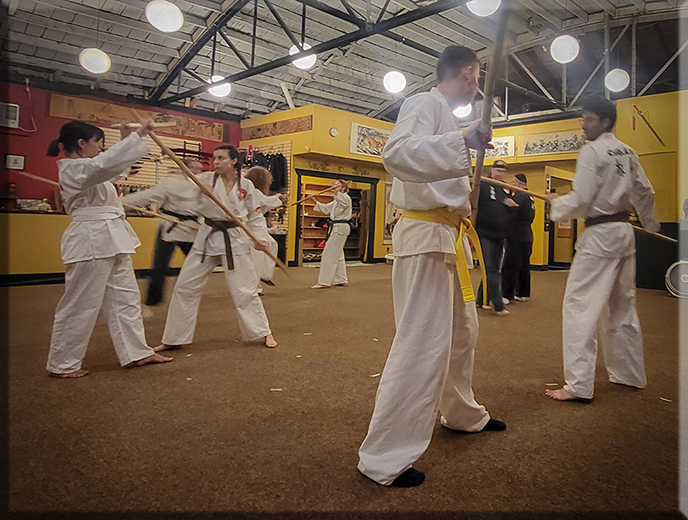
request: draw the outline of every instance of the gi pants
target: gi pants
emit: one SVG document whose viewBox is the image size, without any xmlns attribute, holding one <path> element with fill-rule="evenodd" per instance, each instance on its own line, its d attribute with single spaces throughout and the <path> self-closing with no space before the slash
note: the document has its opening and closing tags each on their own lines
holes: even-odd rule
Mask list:
<svg viewBox="0 0 688 520">
<path fill-rule="evenodd" d="M 195 329 L 202 290 L 213 269 L 219 265 L 223 265 L 226 281 L 232 298 L 236 307 L 239 324 L 243 339 L 247 341 L 259 340 L 271 334 L 266 314 L 257 291 L 257 279 L 250 254 L 233 254 L 234 267 L 231 271 L 227 269 L 226 255 L 206 256 L 202 263 L 202 252 L 192 248 L 184 263 L 172 294 L 162 341 L 166 345 L 184 345 L 192 343 Z"/>
<path fill-rule="evenodd" d="M 396 334 L 377 391 L 375 407 L 367 435 L 360 448 L 358 469 L 365 475 L 382 485 L 388 485 L 415 462 L 429 446 L 439 407 L 442 424 L 452 429 L 470 432 L 480 431 L 490 419 L 488 412 L 475 401 L 471 385 L 478 326 L 475 302 L 464 303 L 453 256 L 449 255 L 452 263 L 445 263 L 445 255 L 441 253 L 426 253 L 411 256 L 395 258 L 393 266 L 393 285 Z"/>
<path fill-rule="evenodd" d="M 501 272 L 504 253 L 504 240 L 497 240 L 479 237 L 485 265 L 487 281 L 487 300 L 485 305 L 493 304 L 494 310 L 498 312 L 504 310 L 504 305 L 502 299 L 502 276 Z M 483 295 L 484 289 L 481 282 L 476 299 L 477 305 L 483 305 Z"/>
<path fill-rule="evenodd" d="M 611 382 L 642 388 L 646 385 L 642 336 L 635 300 L 635 254 L 617 258 L 600 257 L 580 250 L 574 257 L 567 283 L 563 306 L 563 341 L 565 389 L 570 395 L 591 400 L 593 396 L 597 351 L 598 322 L 602 316 L 600 335 L 603 345 L 605 365 Z"/>
<path fill-rule="evenodd" d="M 514 296 L 523 297 L 530 297 L 530 258 L 532 251 L 532 241 L 523 241 L 507 240 L 502 273 L 502 281 L 503 297 L 513 301 Z"/>
<path fill-rule="evenodd" d="M 272 280 L 275 268 L 275 262 L 264 253 L 253 248 L 251 253 L 254 269 L 258 279 L 258 285 L 260 285 L 260 280 Z M 269 235 L 266 237 L 260 237 L 260 239 L 268 242 L 270 251 L 276 258 L 278 251 L 278 245 L 275 239 Z"/>
<path fill-rule="evenodd" d="M 153 264 L 149 273 L 149 280 L 146 300 L 144 305 L 151 306 L 155 306 L 161 303 L 164 299 L 164 291 L 166 278 L 169 273 L 169 264 L 175 249 L 179 247 L 187 256 L 194 242 L 167 242 L 162 239 L 163 230 L 161 226 L 157 233 L 154 253 Z"/>
<path fill-rule="evenodd" d="M 318 284 L 329 286 L 348 283 L 346 268 L 344 248 L 350 231 L 349 224 L 332 224 L 333 228 L 330 237 L 327 239 L 326 244 L 321 256 L 321 261 L 318 280 Z"/>
<path fill-rule="evenodd" d="M 129 254 L 119 254 L 109 258 L 89 260 L 67 264 L 65 278 L 65 292 L 56 309 L 47 366 L 48 371 L 57 374 L 71 373 L 80 369 L 99 312 L 102 306 L 107 315 L 109 330 L 120 364 L 124 366 L 153 355 L 153 350 L 147 345 L 141 313 L 139 288 L 135 277 L 131 258 Z"/>
</svg>

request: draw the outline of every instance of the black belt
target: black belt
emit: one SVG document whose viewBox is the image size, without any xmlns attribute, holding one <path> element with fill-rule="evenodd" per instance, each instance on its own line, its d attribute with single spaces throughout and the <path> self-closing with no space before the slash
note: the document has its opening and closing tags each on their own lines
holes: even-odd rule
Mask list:
<svg viewBox="0 0 688 520">
<path fill-rule="evenodd" d="M 611 215 L 604 215 L 585 219 L 585 226 L 588 227 L 605 223 L 612 222 L 630 222 L 630 214 L 627 212 L 622 212 Z"/>
<path fill-rule="evenodd" d="M 221 232 L 224 237 L 228 270 L 233 270 L 234 266 L 232 252 L 231 241 L 227 230 L 229 229 L 239 227 L 238 223 L 234 221 L 218 220 L 213 220 L 206 217 L 204 221 L 211 229 L 210 233 L 205 238 L 201 263 L 204 261 L 206 254 L 206 248 L 207 242 L 211 235 L 216 232 Z"/>
<path fill-rule="evenodd" d="M 326 242 L 328 240 L 331 234 L 333 227 L 334 224 L 347 224 L 350 222 L 347 220 L 329 220 L 328 223 L 328 228 L 326 236 Z"/>
<path fill-rule="evenodd" d="M 164 214 L 171 216 L 181 221 L 193 221 L 197 222 L 197 215 L 180 214 L 160 207 L 160 211 Z M 178 223 L 174 222 L 170 226 L 167 230 L 167 233 L 171 232 L 174 228 L 178 226 Z"/>
</svg>

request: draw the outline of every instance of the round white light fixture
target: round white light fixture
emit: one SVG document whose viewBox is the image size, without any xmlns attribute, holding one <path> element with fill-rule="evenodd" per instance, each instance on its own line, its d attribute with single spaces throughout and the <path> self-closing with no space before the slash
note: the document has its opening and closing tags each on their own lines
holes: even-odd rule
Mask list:
<svg viewBox="0 0 688 520">
<path fill-rule="evenodd" d="M 499 8 L 501 4 L 501 0 L 473 0 L 465 4 L 471 12 L 476 15 L 481 17 L 485 17 L 490 16 L 496 12 Z"/>
<path fill-rule="evenodd" d="M 300 69 L 306 70 L 310 68 L 317 62 L 317 57 L 314 53 L 313 55 L 308 55 L 302 58 L 293 60 L 293 64 Z M 289 50 L 289 55 L 294 55 L 300 52 L 296 45 L 292 45 Z M 308 44 L 303 42 L 303 49 L 307 50 L 312 47 Z"/>
<path fill-rule="evenodd" d="M 556 38 L 551 44 L 550 51 L 553 59 L 558 62 L 563 64 L 571 62 L 578 56 L 580 47 L 577 39 L 569 35 L 563 35 Z"/>
<path fill-rule="evenodd" d="M 145 12 L 147 20 L 157 29 L 163 32 L 174 32 L 180 29 L 184 22 L 183 14 L 177 6 L 166 0 L 152 0 L 146 7 Z"/>
<path fill-rule="evenodd" d="M 94 74 L 102 74 L 108 71 L 111 66 L 111 60 L 107 54 L 99 49 L 95 48 L 86 48 L 80 52 L 79 61 L 82 67 Z"/>
<path fill-rule="evenodd" d="M 454 115 L 458 118 L 465 118 L 469 116 L 472 112 L 472 105 L 469 103 L 468 105 L 464 106 L 457 107 L 453 112 Z"/>
<path fill-rule="evenodd" d="M 231 88 L 231 83 L 227 83 L 215 87 L 209 88 L 208 91 L 211 94 L 216 97 L 225 97 L 230 94 Z M 211 79 L 212 80 L 208 80 L 209 83 L 213 83 L 222 80 L 224 76 L 217 75 L 213 75 Z"/>
<path fill-rule="evenodd" d="M 400 72 L 396 71 L 390 71 L 384 76 L 383 80 L 383 84 L 386 90 L 391 93 L 395 94 L 400 92 L 405 89 L 406 83 L 406 79 L 404 75 Z"/>
<path fill-rule="evenodd" d="M 617 68 L 610 71 L 605 78 L 605 85 L 610 91 L 614 92 L 618 92 L 622 91 L 628 87 L 630 82 L 630 78 L 628 73 L 622 69 Z"/>
</svg>

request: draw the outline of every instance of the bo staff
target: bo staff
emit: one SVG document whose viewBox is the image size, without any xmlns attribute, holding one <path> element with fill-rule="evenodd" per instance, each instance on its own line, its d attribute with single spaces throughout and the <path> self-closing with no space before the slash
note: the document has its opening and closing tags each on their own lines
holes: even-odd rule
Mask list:
<svg viewBox="0 0 688 520">
<path fill-rule="evenodd" d="M 154 127 L 157 128 L 174 127 L 179 124 L 175 122 L 165 122 L 155 123 L 154 121 Z M 137 128 L 142 125 L 139 123 L 127 123 L 127 128 Z M 112 124 L 110 128 L 118 129 L 122 129 L 122 123 Z"/>
<path fill-rule="evenodd" d="M 153 131 L 149 131 L 149 135 L 162 151 L 166 155 L 176 163 L 189 179 L 197 185 L 203 194 L 209 198 L 232 220 L 244 231 L 255 244 L 260 244 L 261 242 L 233 212 L 223 204 L 207 186 L 197 178 L 197 176 L 190 171 L 187 165 L 172 152 L 160 139 Z M 284 263 L 268 251 L 261 250 L 274 261 L 278 267 L 284 271 L 287 276 L 291 278 Z M 142 125 L 145 122 L 133 108 L 131 110 Z"/>
<path fill-rule="evenodd" d="M 511 13 L 511 5 L 513 0 L 504 0 L 501 6 L 501 12 L 491 61 L 487 70 L 484 88 L 483 108 L 480 126 L 480 131 L 483 135 L 489 133 L 491 126 L 491 115 L 496 81 L 501 69 L 503 49 L 507 26 L 508 21 Z M 477 151 L 476 164 L 473 179 L 473 185 L 470 197 L 472 209 L 471 220 L 475 225 L 478 208 L 480 185 L 485 156 L 485 149 Z"/>
<path fill-rule="evenodd" d="M 60 186 L 58 182 L 50 180 L 40 176 L 21 171 L 17 170 L 12 170 L 11 172 L 36 180 L 46 183 L 59 188 Z"/>
<path fill-rule="evenodd" d="M 531 192 L 529 190 L 519 187 L 511 185 L 505 182 L 490 178 L 485 178 L 484 181 L 494 185 L 502 186 L 516 192 L 525 193 L 530 196 L 544 201 L 549 203 L 550 202 L 547 196 Z M 634 229 L 643 234 L 657 238 L 674 243 L 678 243 L 678 240 L 658 233 L 652 233 L 639 226 L 633 226 Z"/>
<path fill-rule="evenodd" d="M 334 189 L 334 186 L 330 186 L 330 187 L 315 194 L 307 196 L 300 200 L 290 204 L 289 207 L 300 204 L 312 198 L 323 194 Z"/>
<path fill-rule="evenodd" d="M 145 215 L 153 216 L 167 221 L 175 224 L 181 226 L 197 231 L 199 228 L 192 225 L 167 215 L 148 210 L 135 206 L 127 204 L 123 204 L 123 208 L 124 207 L 131 210 L 137 211 Z"/>
</svg>

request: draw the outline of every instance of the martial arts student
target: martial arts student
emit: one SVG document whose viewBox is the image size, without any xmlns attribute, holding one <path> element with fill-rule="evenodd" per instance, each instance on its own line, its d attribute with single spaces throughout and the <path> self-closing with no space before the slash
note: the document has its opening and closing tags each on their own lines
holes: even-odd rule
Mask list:
<svg viewBox="0 0 688 520">
<path fill-rule="evenodd" d="M 61 255 L 65 268 L 65 293 L 56 308 L 47 367 L 50 376 L 72 378 L 85 376 L 88 372 L 80 367 L 101 306 L 106 310 L 110 334 L 121 366 L 139 366 L 172 360 L 155 353 L 147 344 L 141 314 L 140 295 L 130 256 L 140 244 L 135 233 L 127 221 L 113 181 L 129 171 L 134 163 L 150 152 L 142 138 L 152 130 L 152 121 L 147 122 L 133 133 L 124 122 L 121 129 L 122 139 L 106 151 L 102 151 L 104 134 L 100 128 L 81 121 L 72 121 L 62 126 L 59 137 L 50 144 L 47 155 L 55 157 L 62 153 L 68 157 L 57 160 L 60 191 L 66 212 L 72 216 L 72 221 L 62 237 Z"/>
<path fill-rule="evenodd" d="M 244 231 L 233 221 L 209 198 L 197 189 L 197 213 L 203 217 L 204 221 L 185 260 L 172 294 L 161 345 L 155 348 L 157 352 L 192 344 L 196 324 L 202 289 L 213 269 L 219 265 L 223 266 L 227 284 L 236 308 L 242 338 L 247 341 L 263 341 L 266 347 L 272 348 L 278 346 L 271 332 L 266 314 L 257 291 L 258 279 L 255 272 L 251 255 L 254 244 Z M 220 145 L 213 153 L 214 172 L 205 172 L 198 178 L 208 186 L 221 202 L 255 234 L 260 237 L 267 233 L 265 220 L 257 208 L 256 191 L 251 181 L 241 177 L 238 151 L 231 145 Z M 268 244 L 263 242 L 255 247 L 268 251 Z"/>
<path fill-rule="evenodd" d="M 352 216 L 352 202 L 348 192 L 348 184 L 342 180 L 337 180 L 333 183 L 334 200 L 329 203 L 322 203 L 316 200 L 314 211 L 329 215 L 327 235 L 325 246 L 321 256 L 318 283 L 310 287 L 316 289 L 328 288 L 332 286 L 348 286 L 344 248 L 351 229 L 348 223 Z"/>
<path fill-rule="evenodd" d="M 197 219 L 198 189 L 194 183 L 186 177 L 180 169 L 175 168 L 170 171 L 171 175 L 165 176 L 152 188 L 125 195 L 122 199 L 123 204 L 144 207 L 151 204 L 156 204 L 160 212 L 188 224 L 196 225 Z M 196 230 L 161 219 L 157 232 L 152 265 L 149 275 L 148 287 L 144 310 L 144 317 L 151 312 L 147 306 L 156 306 L 163 302 L 166 277 L 168 273 L 170 260 L 177 246 L 186 256 L 190 250 L 195 238 Z M 185 158 L 184 162 L 194 174 L 202 173 L 202 163 L 195 159 Z"/>
<path fill-rule="evenodd" d="M 615 104 L 604 98 L 591 98 L 582 104 L 582 128 L 587 142 L 579 153 L 572 191 L 564 196 L 550 195 L 551 217 L 555 222 L 571 218 L 585 218 L 585 229 L 576 243 L 576 251 L 568 277 L 563 305 L 563 349 L 565 386 L 561 389 L 545 391 L 547 396 L 560 401 L 593 398 L 597 351 L 598 321 L 600 325 L 599 336 L 603 346 L 605 363 L 610 382 L 641 388 L 646 385 L 641 328 L 636 308 L 635 259 L 635 237 L 629 218 L 630 211 L 635 210 L 644 228 L 653 233 L 661 228 L 654 216 L 654 191 L 641 166 L 636 152 L 620 141 L 611 133 L 617 117 Z"/>
<path fill-rule="evenodd" d="M 517 208 L 518 204 L 511 198 L 512 192 L 505 188 L 485 182 L 480 184 L 479 203 L 475 227 L 480 240 L 487 277 L 487 288 L 485 301 L 483 297 L 484 289 L 480 284 L 477 295 L 477 304 L 481 305 L 483 309 L 489 310 L 491 304 L 496 314 L 500 316 L 508 315 L 502 296 L 502 268 L 506 239 L 511 227 L 514 216 L 513 208 Z M 507 171 L 507 163 L 499 159 L 494 161 L 488 177 L 503 181 Z"/>
<path fill-rule="evenodd" d="M 272 175 L 268 169 L 260 166 L 256 166 L 249 169 L 244 176 L 253 183 L 255 189 L 255 195 L 259 210 L 264 219 L 266 213 L 283 205 L 286 200 L 285 196 L 280 194 L 269 196 L 269 190 L 270 186 L 273 181 Z M 264 282 L 268 285 L 275 285 L 272 280 L 275 268 L 275 262 L 268 256 L 261 251 L 253 249 L 252 254 L 254 266 L 258 279 L 258 293 L 262 294 L 263 290 L 260 281 Z M 278 245 L 275 239 L 267 232 L 259 236 L 260 239 L 268 243 L 270 252 L 276 257 L 278 250 Z M 264 230 L 267 231 L 267 223 Z"/>
<path fill-rule="evenodd" d="M 533 240 L 532 225 L 535 214 L 534 199 L 525 193 L 521 192 L 513 192 L 512 199 L 519 205 L 514 214 L 512 225 L 507 236 L 502 272 L 503 290 L 503 297 L 508 301 L 527 302 L 530 297 L 530 257 L 532 253 Z M 513 185 L 520 188 L 527 189 L 527 178 L 523 173 L 515 174 Z"/>
<path fill-rule="evenodd" d="M 505 424 L 490 417 L 485 408 L 476 402 L 471 388 L 474 354 L 478 333 L 478 319 L 469 276 L 466 298 L 461 283 L 469 275 L 465 254 L 456 254 L 462 241 L 459 229 L 471 214 L 469 176 L 471 169 L 469 148 L 483 149 L 489 146 L 491 134 L 481 135 L 478 120 L 464 131 L 457 130 L 458 122 L 452 112 L 457 107 L 471 103 L 477 91 L 480 66 L 476 54 L 466 47 L 450 46 L 443 51 L 437 62 L 438 85 L 428 93 L 417 94 L 407 99 L 402 106 L 395 126 L 383 151 L 383 165 L 393 177 L 391 201 L 402 210 L 402 216 L 393 231 L 394 261 L 392 279 L 396 333 L 380 380 L 368 433 L 360 448 L 358 468 L 363 474 L 381 485 L 408 487 L 420 485 L 426 476 L 412 466 L 428 447 L 439 409 L 442 425 L 450 429 L 471 432 L 506 429 Z"/>
</svg>

